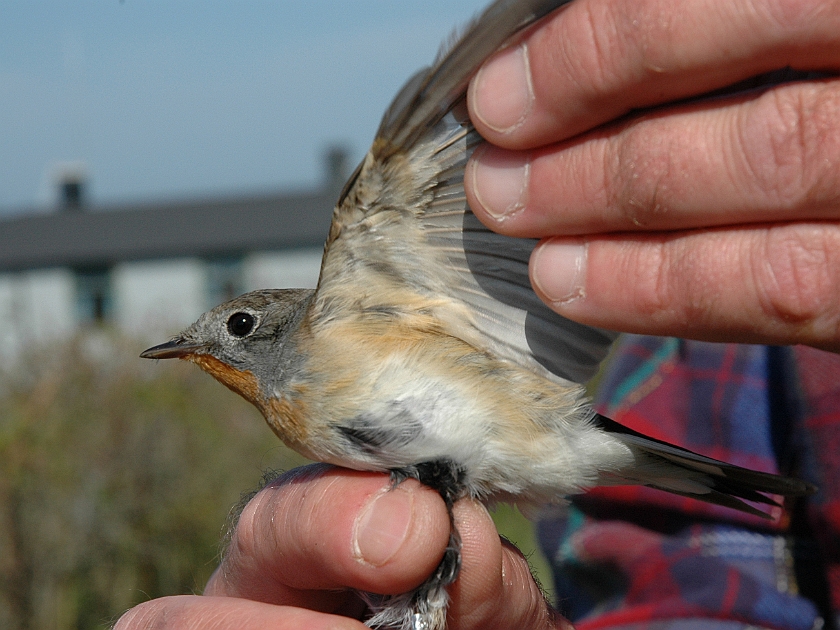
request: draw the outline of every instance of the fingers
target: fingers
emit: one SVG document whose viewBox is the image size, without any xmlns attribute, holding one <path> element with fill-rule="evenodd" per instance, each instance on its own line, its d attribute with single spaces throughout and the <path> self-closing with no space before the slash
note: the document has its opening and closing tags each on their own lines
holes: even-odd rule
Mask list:
<svg viewBox="0 0 840 630">
<path fill-rule="evenodd" d="M 435 569 L 448 542 L 450 528 L 445 506 L 437 493 L 411 479 L 392 489 L 386 476 L 315 466 L 282 478 L 257 495 L 242 514 L 227 556 L 209 583 L 204 595 L 222 595 L 279 605 L 304 607 L 324 613 L 352 614 L 357 600 L 344 590 L 349 587 L 383 594 L 404 593 L 419 585 Z M 482 504 L 467 500 L 457 503 L 454 514 L 463 543 L 463 566 L 458 580 L 450 588 L 452 600 L 450 615 L 452 627 L 464 630 L 490 628 L 526 630 L 565 627 L 555 618 L 531 576 L 526 561 L 515 548 L 502 545 L 493 523 Z"/>
<path fill-rule="evenodd" d="M 531 260 L 531 281 L 538 294 L 558 313 L 580 322 L 607 328 L 645 334 L 684 336 L 697 339 L 769 343 L 800 343 L 836 351 L 840 350 L 840 224 L 834 222 L 750 226 L 737 229 L 696 231 L 661 235 L 617 236 L 548 239 L 536 248 Z"/>
<path fill-rule="evenodd" d="M 343 610 L 349 598 L 343 589 L 352 588 L 386 594 L 406 592 L 420 584 L 434 569 L 441 559 L 449 537 L 449 520 L 444 503 L 437 493 L 410 479 L 392 490 L 388 476 L 313 466 L 283 477 L 260 492 L 244 510 L 233 537 L 227 556 L 208 584 L 205 594 L 232 596 L 275 604 L 302 606 L 328 612 Z"/>
<path fill-rule="evenodd" d="M 500 540 L 493 523 L 484 507 L 478 502 L 466 500 L 457 503 L 454 510 L 455 520 L 462 539 L 462 568 L 459 578 L 449 589 L 451 599 L 447 627 L 453 630 L 544 630 L 550 628 L 571 629 L 571 625 L 553 612 L 532 577 L 526 560 L 516 548 Z"/>
<path fill-rule="evenodd" d="M 526 149 L 560 141 L 631 111 L 704 93 L 786 65 L 802 69 L 836 68 L 840 60 L 840 11 L 837 0 L 738 0 L 730 3 L 713 0 L 688 0 L 678 3 L 661 0 L 579 0 L 546 21 L 522 42 L 491 59 L 471 82 L 468 98 L 471 117 L 480 133 L 494 144 L 510 149 Z"/>
<path fill-rule="evenodd" d="M 624 331 L 722 341 L 805 344 L 840 350 L 837 256 L 840 195 L 840 89 L 840 0 L 688 0 L 676 4 L 660 0 L 579 0 L 534 29 L 521 43 L 492 58 L 472 80 L 467 101 L 475 127 L 493 144 L 478 148 L 465 170 L 465 190 L 474 213 L 492 229 L 514 236 L 549 237 L 532 255 L 531 274 L 536 291 L 559 313 L 581 322 Z M 696 99 L 711 92 L 784 66 L 827 74 L 735 96 Z"/>
<path fill-rule="evenodd" d="M 650 230 L 671 230 L 758 222 L 840 218 L 840 104 L 840 79 L 787 84 L 756 96 L 697 104 L 663 111 L 556 146 L 525 153 L 508 152 L 486 144 L 478 149 L 468 166 L 464 183 L 475 214 L 493 229 L 515 236 L 539 236 Z"/>
<path fill-rule="evenodd" d="M 449 519 L 444 505 L 437 493 L 410 479 L 393 489 L 385 476 L 321 467 L 311 467 L 304 476 L 284 477 L 254 498 L 241 517 L 229 555 L 212 579 L 204 594 L 232 596 L 277 604 L 305 607 L 322 612 L 350 614 L 347 593 L 330 589 L 354 588 L 383 594 L 408 592 L 428 577 L 440 561 L 449 536 Z M 450 627 L 466 630 L 490 628 L 528 630 L 563 627 L 554 616 L 532 578 L 526 561 L 513 547 L 503 546 L 487 511 L 477 502 L 467 500 L 457 503 L 454 514 L 463 543 L 463 566 L 458 580 L 451 587 Z"/>
<path fill-rule="evenodd" d="M 286 475 L 259 493 L 245 508 L 233 538 L 228 556 L 208 584 L 204 596 L 160 598 L 135 607 L 119 620 L 116 630 L 155 627 L 227 629 L 232 628 L 364 628 L 350 616 L 358 618 L 363 611 L 358 601 L 345 590 L 349 587 L 386 594 L 407 592 L 421 583 L 438 564 L 449 537 L 449 516 L 438 494 L 410 479 L 393 490 L 386 476 L 314 466 Z M 460 630 L 496 629 L 537 630 L 572 627 L 553 613 L 532 578 L 525 559 L 513 546 L 502 543 L 488 514 L 481 504 L 468 499 L 456 503 L 454 517 L 463 542 L 463 565 L 459 578 L 450 588 L 449 627 Z"/>
<path fill-rule="evenodd" d="M 299 630 L 303 628 L 310 630 L 364 630 L 367 626 L 353 619 L 296 608 L 277 606 L 241 599 L 226 597 L 177 596 L 151 600 L 132 609 L 119 619 L 113 630 L 124 630 L 156 628 L 171 628 L 181 630 L 262 630 L 269 627 L 273 630 Z"/>
</svg>

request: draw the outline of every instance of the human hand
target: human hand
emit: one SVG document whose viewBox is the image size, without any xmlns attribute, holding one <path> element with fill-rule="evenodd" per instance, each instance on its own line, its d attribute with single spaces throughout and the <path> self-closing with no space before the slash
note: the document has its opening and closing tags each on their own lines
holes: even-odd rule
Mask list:
<svg viewBox="0 0 840 630">
<path fill-rule="evenodd" d="M 149 601 L 130 610 L 118 621 L 115 630 L 142 628 L 201 628 L 205 630 L 263 628 L 316 630 L 320 628 L 366 629 L 360 621 L 365 606 L 351 588 L 381 593 L 401 593 L 416 587 L 436 568 L 449 539 L 449 518 L 439 494 L 411 479 L 391 491 L 388 476 L 316 465 L 286 474 L 257 494 L 243 511 L 224 561 L 208 582 L 204 596 L 175 596 Z M 465 630 L 475 628 L 543 629 L 571 627 L 551 612 L 530 574 L 526 560 L 515 548 L 501 541 L 486 510 L 477 502 L 466 500 L 456 503 L 454 514 L 463 542 L 463 567 L 459 578 L 450 588 L 449 628 Z"/>
<path fill-rule="evenodd" d="M 840 2 L 820 0 L 683 0 L 577 0 L 485 65 L 470 86 L 468 102 L 475 127 L 491 143 L 478 149 L 468 166 L 465 184 L 472 209 L 492 229 L 515 236 L 545 237 L 530 259 L 534 290 L 556 311 L 580 322 L 623 331 L 721 341 L 804 344 L 840 351 L 840 80 L 836 75 L 776 85 L 761 91 L 685 102 L 690 99 L 785 66 L 805 71 L 837 71 L 840 66 Z"/>
</svg>

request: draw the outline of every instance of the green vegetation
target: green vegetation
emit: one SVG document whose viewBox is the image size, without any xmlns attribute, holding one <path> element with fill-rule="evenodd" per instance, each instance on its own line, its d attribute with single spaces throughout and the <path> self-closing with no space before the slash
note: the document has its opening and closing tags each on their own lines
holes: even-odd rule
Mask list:
<svg viewBox="0 0 840 630">
<path fill-rule="evenodd" d="M 117 615 L 136 603 L 165 594 L 200 592 L 217 562 L 222 531 L 229 510 L 243 492 L 256 487 L 264 469 L 291 467 L 301 460 L 288 454 L 252 407 L 198 371 L 182 365 L 157 364 L 137 358 L 140 348 L 100 335 L 51 346 L 28 356 L 0 375 L 0 627 L 11 630 L 109 627 Z"/>
<path fill-rule="evenodd" d="M 253 407 L 193 367 L 173 362 L 151 362 L 137 358 L 140 347 L 100 332 L 37 350 L 11 365 L 0 367 L 0 627 L 10 630 L 47 630 L 71 628 L 108 628 L 125 609 L 148 599 L 164 595 L 200 592 L 216 565 L 229 512 L 241 496 L 257 486 L 265 470 L 286 470 L 305 461 L 282 446 Z M 508 538 L 521 545 L 528 556 L 536 547 L 531 526 L 511 509 L 502 507 L 495 513 Z M 544 564 L 541 579 L 548 585 Z"/>
</svg>

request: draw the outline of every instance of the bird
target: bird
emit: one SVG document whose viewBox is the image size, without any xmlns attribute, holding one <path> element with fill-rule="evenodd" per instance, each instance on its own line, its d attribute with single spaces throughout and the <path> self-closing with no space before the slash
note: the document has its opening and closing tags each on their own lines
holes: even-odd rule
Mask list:
<svg viewBox="0 0 840 630">
<path fill-rule="evenodd" d="M 415 592 L 389 596 L 368 595 L 369 627 L 405 630 L 442 630 L 446 625 L 447 587 L 458 577 L 461 541 L 451 516 L 453 503 L 464 497 L 536 507 L 562 503 L 566 497 L 598 485 L 639 484 L 765 516 L 751 504 L 776 505 L 773 496 L 802 496 L 815 490 L 803 481 L 740 468 L 637 433 L 592 410 L 585 388 L 618 334 L 566 320 L 541 302 L 528 281 L 528 260 L 537 241 L 495 234 L 474 217 L 465 197 L 463 180 L 466 161 L 483 140 L 472 125 L 466 109 L 466 87 L 485 59 L 517 41 L 523 31 L 571 0 L 496 0 L 440 51 L 434 62 L 411 77 L 387 108 L 372 145 L 343 188 L 335 206 L 316 289 L 258 289 L 213 308 L 177 336 L 140 354 L 143 358 L 189 360 L 255 405 L 281 440 L 310 459 L 353 469 L 389 473 L 394 484 L 413 477 L 440 493 L 450 513 L 450 542 L 435 572 Z"/>
</svg>

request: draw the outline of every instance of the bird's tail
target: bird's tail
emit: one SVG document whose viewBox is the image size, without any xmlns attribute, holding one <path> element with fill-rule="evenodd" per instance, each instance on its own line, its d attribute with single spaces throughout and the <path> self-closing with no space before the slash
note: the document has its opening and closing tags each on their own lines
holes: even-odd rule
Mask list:
<svg viewBox="0 0 840 630">
<path fill-rule="evenodd" d="M 605 480 L 611 484 L 633 483 L 656 488 L 669 492 L 724 506 L 767 518 L 771 516 L 744 501 L 771 506 L 780 505 L 766 494 L 788 497 L 804 496 L 816 492 L 816 487 L 802 480 L 750 470 L 700 455 L 688 450 L 651 438 L 627 428 L 604 416 L 596 415 L 594 420 L 599 426 L 629 447 L 637 457 L 633 468 L 617 472 L 616 478 Z"/>
</svg>

